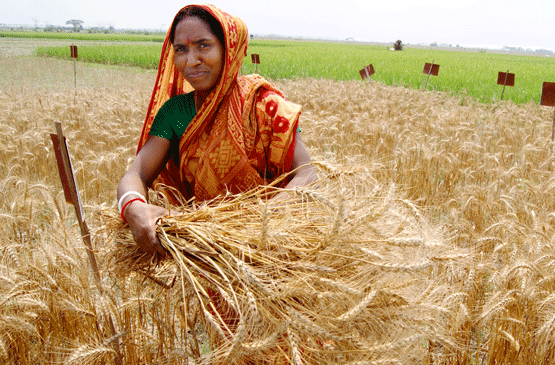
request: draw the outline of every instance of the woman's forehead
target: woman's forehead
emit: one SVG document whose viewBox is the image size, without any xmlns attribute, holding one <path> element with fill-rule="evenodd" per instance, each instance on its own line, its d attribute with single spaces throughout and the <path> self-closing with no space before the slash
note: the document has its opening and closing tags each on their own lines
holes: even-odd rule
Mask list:
<svg viewBox="0 0 555 365">
<path fill-rule="evenodd" d="M 201 39 L 211 39 L 216 37 L 212 32 L 210 28 L 206 22 L 201 19 L 197 17 L 187 17 L 179 22 L 176 28 L 175 35 L 174 43 L 191 42 L 197 41 Z"/>
</svg>

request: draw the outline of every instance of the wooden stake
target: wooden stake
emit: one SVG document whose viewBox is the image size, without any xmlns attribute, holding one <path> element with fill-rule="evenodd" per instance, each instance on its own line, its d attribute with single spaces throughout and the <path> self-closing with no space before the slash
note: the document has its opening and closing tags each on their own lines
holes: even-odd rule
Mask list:
<svg viewBox="0 0 555 365">
<path fill-rule="evenodd" d="M 253 64 L 254 62 L 255 66 L 255 73 L 258 74 L 258 66 L 260 63 L 260 58 L 259 54 L 251 54 L 251 59 Z"/>
<path fill-rule="evenodd" d="M 372 81 L 371 78 L 371 77 L 368 70 L 368 67 L 365 67 L 364 69 L 368 80 L 369 80 L 370 85 Z"/>
<path fill-rule="evenodd" d="M 503 88 L 502 90 L 501 99 L 499 100 L 503 100 L 504 93 L 506 85 L 507 85 L 507 81 L 509 73 L 509 71 L 508 69 L 506 75 L 505 73 L 505 78 Z"/>
<path fill-rule="evenodd" d="M 56 134 L 51 134 L 51 136 L 55 149 L 59 172 L 64 190 L 66 201 L 74 206 L 78 222 L 80 227 L 82 238 L 86 247 L 90 265 L 97 285 L 100 291 L 103 291 L 98 267 L 91 240 L 90 233 L 83 214 L 82 205 L 77 187 L 65 138 L 63 134 L 62 127 L 60 122 L 55 122 Z"/>
<path fill-rule="evenodd" d="M 362 79 L 368 79 L 369 83 L 372 83 L 372 81 L 371 77 L 375 72 L 374 68 L 372 64 L 370 64 L 366 66 L 361 70 L 360 69 L 359 73 Z"/>
<path fill-rule="evenodd" d="M 62 127 L 60 122 L 55 122 L 56 134 L 50 134 L 54 147 L 59 171 L 65 195 L 66 201 L 74 206 L 77 218 L 81 231 L 82 238 L 85 245 L 91 269 L 98 289 L 101 295 L 105 295 L 104 294 L 98 266 L 92 245 L 90 232 L 86 223 L 83 212 L 81 201 L 72 167 L 65 137 L 63 134 Z M 119 338 L 116 332 L 112 317 L 109 313 L 106 313 L 106 318 L 111 337 L 115 339 L 110 343 L 116 353 L 115 365 L 122 365 L 119 343 Z"/>
<path fill-rule="evenodd" d="M 70 47 L 70 53 L 71 57 L 74 61 L 74 86 L 76 89 L 76 61 L 78 57 L 78 51 L 77 46 L 75 46 L 72 42 L 72 44 Z"/>
<path fill-rule="evenodd" d="M 425 89 L 427 89 L 427 87 L 428 81 L 433 69 L 434 61 L 433 59 L 431 64 L 430 67 L 430 68 L 428 72 L 427 77 L 425 84 Z"/>
</svg>

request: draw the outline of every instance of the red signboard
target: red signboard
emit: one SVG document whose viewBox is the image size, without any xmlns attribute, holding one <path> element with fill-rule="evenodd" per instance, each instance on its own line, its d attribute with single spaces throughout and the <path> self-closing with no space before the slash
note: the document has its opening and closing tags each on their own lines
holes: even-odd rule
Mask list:
<svg viewBox="0 0 555 365">
<path fill-rule="evenodd" d="M 253 64 L 260 64 L 260 59 L 259 54 L 251 54 L 251 59 Z"/>
<path fill-rule="evenodd" d="M 515 82 L 515 74 L 513 73 L 504 72 L 500 72 L 499 71 L 498 76 L 497 84 L 500 85 L 510 86 L 513 87 Z"/>
<path fill-rule="evenodd" d="M 438 76 L 440 66 L 437 64 L 425 63 L 423 73 L 426 74 L 434 76 Z"/>
<path fill-rule="evenodd" d="M 555 107 L 555 83 L 553 82 L 544 82 L 543 84 L 541 100 L 541 105 Z"/>
<path fill-rule="evenodd" d="M 70 46 L 71 58 L 78 58 L 78 53 L 77 46 L 73 45 Z"/>
<path fill-rule="evenodd" d="M 359 72 L 363 80 L 366 79 L 374 74 L 375 72 L 374 68 L 372 64 L 366 66 L 361 70 Z"/>
</svg>

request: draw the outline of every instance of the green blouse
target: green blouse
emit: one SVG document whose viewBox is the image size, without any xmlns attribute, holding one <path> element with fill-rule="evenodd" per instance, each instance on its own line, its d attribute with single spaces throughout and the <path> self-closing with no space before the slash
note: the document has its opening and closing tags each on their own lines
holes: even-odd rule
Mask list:
<svg viewBox="0 0 555 365">
<path fill-rule="evenodd" d="M 178 95 L 171 98 L 160 108 L 153 122 L 149 134 L 167 139 L 171 142 L 172 146 L 178 146 L 181 138 L 189 124 L 196 115 L 196 111 L 194 103 L 193 91 L 189 93 Z M 300 127 L 298 127 L 297 132 L 301 131 Z"/>
<path fill-rule="evenodd" d="M 193 92 L 190 93 L 178 95 L 171 98 L 160 108 L 154 120 L 149 134 L 167 139 L 173 144 L 179 144 L 179 142 L 186 129 L 196 114 L 196 111 L 194 103 Z"/>
</svg>

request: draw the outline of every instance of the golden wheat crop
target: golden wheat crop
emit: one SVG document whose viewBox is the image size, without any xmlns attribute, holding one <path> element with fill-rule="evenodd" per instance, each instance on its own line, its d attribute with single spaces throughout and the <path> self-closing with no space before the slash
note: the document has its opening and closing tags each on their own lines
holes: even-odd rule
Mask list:
<svg viewBox="0 0 555 365">
<path fill-rule="evenodd" d="M 552 110 L 532 104 L 518 105 L 508 102 L 486 105 L 446 94 L 365 83 L 306 79 L 276 82 L 290 100 L 303 105 L 302 134 L 322 178 L 318 188 L 293 192 L 288 207 L 269 211 L 254 193 L 196 208 L 166 221 L 161 230 L 174 257 L 157 266 L 136 256 L 125 229 L 115 217 L 115 186 L 133 157 L 150 92 L 147 77 L 119 70 L 102 86 L 70 88 L 50 83 L 45 87 L 32 87 L 34 74 L 21 83 L 0 88 L 0 313 L 0 360 L 12 364 L 169 364 L 208 363 L 216 358 L 246 362 L 388 364 L 553 363 L 552 337 L 555 331 L 555 290 L 553 145 L 551 139 Z M 72 207 L 65 204 L 49 135 L 54 132 L 53 121 L 62 121 L 101 272 L 101 284 L 94 282 Z M 235 326 L 226 328 L 202 290 L 218 290 L 219 297 L 239 315 Z M 114 75 L 128 77 L 127 83 L 120 83 Z"/>
</svg>

